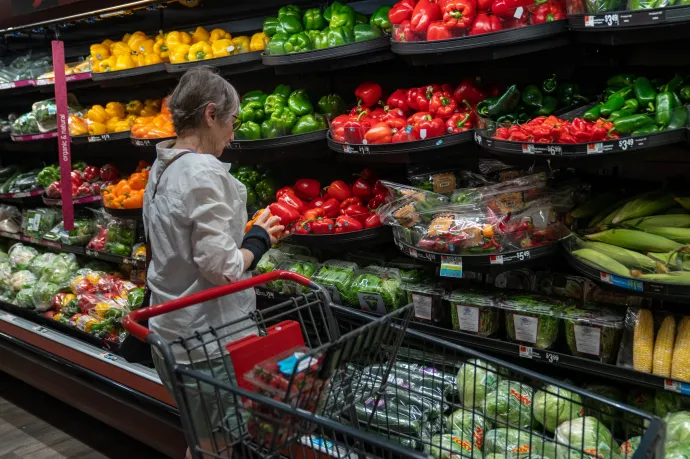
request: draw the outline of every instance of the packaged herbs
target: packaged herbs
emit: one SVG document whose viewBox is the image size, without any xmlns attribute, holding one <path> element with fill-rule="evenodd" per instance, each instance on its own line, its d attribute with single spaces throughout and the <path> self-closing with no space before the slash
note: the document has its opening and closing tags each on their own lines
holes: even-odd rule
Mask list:
<svg viewBox="0 0 690 459">
<path fill-rule="evenodd" d="M 564 303 L 556 300 L 552 300 L 534 295 L 516 295 L 508 297 L 503 297 L 496 305 L 505 310 L 507 334 L 510 340 L 521 343 L 541 349 L 549 349 L 557 340 L 561 317 L 564 307 Z"/>
<path fill-rule="evenodd" d="M 499 325 L 499 310 L 496 306 L 496 300 L 493 295 L 485 293 L 478 293 L 468 292 L 464 290 L 456 290 L 444 298 L 450 302 L 453 328 L 462 332 L 471 333 L 487 337 L 492 335 L 498 331 Z"/>
<path fill-rule="evenodd" d="M 595 359 L 607 363 L 612 363 L 616 359 L 624 323 L 624 315 L 614 310 L 586 305 L 584 309 L 566 309 L 564 316 L 566 340 L 573 355 Z"/>
<path fill-rule="evenodd" d="M 337 304 L 342 304 L 342 296 L 346 295 L 355 277 L 355 273 L 358 267 L 355 263 L 337 260 L 328 260 L 312 275 L 312 280 L 316 282 L 326 289 L 329 293 L 333 302 Z"/>
</svg>

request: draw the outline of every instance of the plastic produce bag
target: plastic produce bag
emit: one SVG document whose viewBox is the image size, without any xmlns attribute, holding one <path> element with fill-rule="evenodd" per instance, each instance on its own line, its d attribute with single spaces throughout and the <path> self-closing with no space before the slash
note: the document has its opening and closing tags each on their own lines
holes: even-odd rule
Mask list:
<svg viewBox="0 0 690 459">
<path fill-rule="evenodd" d="M 581 397 L 577 394 L 553 385 L 547 385 L 541 390 L 537 391 L 533 401 L 533 411 L 535 419 L 545 427 L 547 431 L 554 432 L 555 428 L 561 423 L 575 418 L 584 417 L 584 410 Z"/>
<path fill-rule="evenodd" d="M 53 262 L 57 255 L 51 252 L 45 252 L 47 253 L 40 254 L 33 258 L 27 269 L 40 278 L 48 267 Z"/>
<path fill-rule="evenodd" d="M 450 302 L 453 328 L 463 332 L 476 334 L 480 336 L 489 337 L 498 331 L 499 327 L 499 314 L 500 310 L 495 306 L 495 297 L 487 293 L 475 293 L 464 290 L 456 290 L 444 298 Z"/>
<path fill-rule="evenodd" d="M 512 425 L 527 429 L 531 428 L 532 422 L 532 418 L 531 414 L 533 399 L 533 389 L 529 386 L 516 381 L 502 380 L 494 390 L 488 392 L 484 403 L 483 410 L 487 418 L 492 421 L 498 426 Z"/>
<path fill-rule="evenodd" d="M 5 286 L 5 287 L 9 286 L 10 276 L 11 278 L 14 263 L 9 259 L 0 260 L 0 285 Z"/>
<path fill-rule="evenodd" d="M 398 309 L 402 304 L 404 297 L 402 287 L 402 282 L 398 269 L 384 268 L 376 266 L 369 266 L 359 272 L 357 276 L 352 283 L 347 294 L 347 301 L 352 305 L 359 305 L 362 309 L 382 314 Z"/>
<path fill-rule="evenodd" d="M 690 440 L 690 411 L 680 411 L 680 412 L 668 414 L 664 419 L 666 426 L 666 442 L 680 442 L 687 445 Z"/>
<path fill-rule="evenodd" d="M 316 271 L 319 261 L 313 258 L 311 259 L 304 259 L 291 262 L 287 262 L 278 269 L 294 272 L 310 279 Z M 312 290 L 308 287 L 303 286 L 291 281 L 283 281 L 283 292 L 287 294 L 307 293 Z"/>
<path fill-rule="evenodd" d="M 326 260 L 323 264 L 314 274 L 311 279 L 326 289 L 329 293 L 333 302 L 337 304 L 342 304 L 342 297 L 347 294 L 355 277 L 355 273 L 358 268 L 357 264 L 351 262 L 336 260 Z"/>
<path fill-rule="evenodd" d="M 27 269 L 34 257 L 38 255 L 38 251 L 34 248 L 30 246 L 26 246 L 20 243 L 18 243 L 9 248 L 8 254 L 10 259 L 16 268 L 22 270 Z"/>
<path fill-rule="evenodd" d="M 387 188 L 389 195 L 386 203 L 375 210 L 379 216 L 383 224 L 394 226 L 411 227 L 419 223 L 428 223 L 431 218 L 429 211 L 448 203 L 448 197 L 437 193 L 430 192 L 417 188 L 390 182 L 380 181 Z"/>
<path fill-rule="evenodd" d="M 41 132 L 49 132 L 57 129 L 57 110 L 55 100 L 54 98 L 35 102 L 32 106 L 32 112 L 38 124 L 38 126 Z M 68 104 L 68 109 L 70 114 L 76 114 L 81 112 L 82 108 L 73 94 L 69 93 L 67 98 Z"/>
<path fill-rule="evenodd" d="M 9 283 L 10 288 L 15 292 L 18 292 L 23 289 L 32 288 L 36 284 L 37 280 L 36 276 L 31 272 L 27 270 L 22 270 L 15 272 L 10 276 Z"/>
<path fill-rule="evenodd" d="M 552 459 L 556 459 L 562 457 L 561 455 L 556 456 L 556 445 L 536 435 L 529 431 L 510 428 L 497 428 L 486 433 L 485 438 L 484 454 L 494 454 L 500 457 L 540 457 Z M 559 454 L 561 449 L 565 452 L 564 448 L 559 448 Z"/>
<path fill-rule="evenodd" d="M 472 441 L 452 434 L 443 434 L 434 436 L 429 443 L 424 446 L 425 452 L 434 458 L 439 459 L 474 458 L 481 459 L 482 455 L 479 449 L 474 447 Z"/>
<path fill-rule="evenodd" d="M 43 276 L 32 289 L 33 303 L 34 307 L 37 311 L 44 312 L 51 308 L 53 297 L 60 292 L 60 285 L 45 280 L 46 275 Z"/>
<path fill-rule="evenodd" d="M 412 405 L 407 406 L 399 402 L 395 396 L 386 393 L 378 397 L 373 396 L 363 401 L 356 402 L 354 406 L 358 418 L 360 422 L 368 422 L 373 413 L 370 426 L 381 430 L 386 430 L 415 436 L 420 434 L 423 414 L 416 406 Z"/>
<path fill-rule="evenodd" d="M 635 436 L 630 438 L 621 444 L 619 449 L 620 453 L 626 457 L 632 456 L 639 446 L 641 440 L 641 436 Z"/>
<path fill-rule="evenodd" d="M 53 260 L 46 269 L 43 275 L 46 281 L 54 283 L 61 286 L 61 288 L 66 288 L 69 282 L 79 268 L 75 254 L 59 253 Z"/>
<path fill-rule="evenodd" d="M 593 305 L 587 306 L 583 309 L 568 309 L 563 316 L 567 343 L 573 355 L 583 357 L 591 358 L 611 364 L 616 358 L 622 333 L 624 321 L 624 316 L 615 310 Z"/>
<path fill-rule="evenodd" d="M 419 172 L 408 175 L 409 182 L 415 187 L 423 190 L 441 194 L 450 194 L 458 187 L 459 181 L 455 170 L 446 170 L 444 171 L 436 171 L 424 173 Z"/>
<path fill-rule="evenodd" d="M 464 440 L 469 440 L 477 450 L 481 451 L 483 447 L 486 433 L 493 428 L 493 424 L 482 415 L 478 413 L 462 408 L 460 408 L 449 415 L 446 420 L 446 428 L 453 434 L 459 436 Z"/>
<path fill-rule="evenodd" d="M 486 394 L 496 389 L 499 382 L 499 374 L 497 368 L 493 365 L 478 359 L 471 359 L 464 363 L 461 367 L 456 378 L 459 397 L 463 406 L 467 408 L 477 407 L 479 410 L 483 409 Z"/>
<path fill-rule="evenodd" d="M 511 341 L 523 343 L 541 349 L 549 349 L 557 339 L 562 312 L 565 304 L 559 301 L 532 295 L 503 297 L 497 305 L 505 310 L 507 335 Z"/>
<path fill-rule="evenodd" d="M 14 300 L 14 304 L 19 307 L 27 309 L 34 309 L 33 300 L 33 287 L 27 287 L 18 291 Z"/>
<path fill-rule="evenodd" d="M 40 239 L 54 227 L 59 217 L 59 214 L 57 210 L 49 208 L 28 209 L 24 216 L 24 234 L 27 236 Z"/>
<path fill-rule="evenodd" d="M 65 230 L 62 221 L 43 237 L 44 239 L 61 242 L 62 244 L 76 246 L 84 246 L 89 242 L 95 230 L 95 222 L 91 219 L 85 219 L 82 218 L 74 220 L 74 229 L 69 231 Z"/>
<path fill-rule="evenodd" d="M 614 440 L 608 428 L 593 417 L 587 416 L 562 423 L 555 429 L 555 441 L 559 444 L 567 445 L 578 451 L 586 450 L 588 453 L 605 458 L 616 457 L 613 451 L 618 451 L 619 447 Z"/>
<path fill-rule="evenodd" d="M 21 227 L 21 213 L 16 207 L 7 205 L 0 205 L 0 231 L 12 233 L 18 233 Z"/>
<path fill-rule="evenodd" d="M 498 214 L 518 211 L 524 209 L 529 202 L 541 197 L 546 193 L 547 173 L 539 173 L 525 176 L 488 186 L 471 189 L 464 189 L 456 190 L 451 197 L 451 203 L 458 204 L 472 204 L 482 209 L 489 209 Z"/>
<path fill-rule="evenodd" d="M 11 133 L 16 136 L 27 135 L 31 135 L 40 134 L 41 132 L 39 128 L 34 114 L 30 112 L 19 116 L 13 123 Z"/>
<path fill-rule="evenodd" d="M 289 257 L 284 252 L 274 248 L 270 248 L 262 257 L 258 263 L 257 262 L 256 270 L 258 273 L 263 274 L 276 270 L 279 265 L 286 261 Z"/>
<path fill-rule="evenodd" d="M 113 219 L 108 223 L 107 240 L 104 249 L 106 252 L 125 257 L 129 257 L 133 246 L 135 242 L 135 222 L 132 220 Z"/>
</svg>

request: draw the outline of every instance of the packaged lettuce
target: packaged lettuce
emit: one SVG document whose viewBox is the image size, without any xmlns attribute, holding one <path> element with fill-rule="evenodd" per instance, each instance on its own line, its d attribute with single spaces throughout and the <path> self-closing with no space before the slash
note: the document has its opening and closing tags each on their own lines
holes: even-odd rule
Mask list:
<svg viewBox="0 0 690 459">
<path fill-rule="evenodd" d="M 9 280 L 11 276 L 13 268 L 13 263 L 9 258 L 7 259 L 0 260 L 0 285 L 5 286 L 5 287 L 9 286 Z"/>
<path fill-rule="evenodd" d="M 520 430 L 512 428 L 497 428 L 486 433 L 484 451 L 485 454 L 495 454 L 507 457 L 543 456 L 552 459 L 558 459 L 550 450 L 555 450 L 555 445 L 544 446 L 551 442 L 545 442 L 541 437 L 534 435 L 528 430 Z"/>
<path fill-rule="evenodd" d="M 315 267 L 318 262 L 315 258 L 297 255 L 291 256 L 284 254 L 283 255 L 282 261 L 271 270 L 289 270 L 292 268 L 298 271 L 293 271 L 299 273 L 299 270 L 308 271 L 309 267 L 301 266 L 301 263 L 309 263 Z M 288 291 L 287 283 L 279 279 L 266 284 L 267 288 L 283 293 Z M 288 288 L 296 291 L 296 286 Z M 278 256 L 274 259 L 278 261 Z M 307 277 L 310 277 L 313 272 L 312 273 Z"/>
<path fill-rule="evenodd" d="M 567 343 L 573 355 L 595 359 L 607 363 L 613 363 L 617 356 L 624 323 L 624 315 L 612 309 L 591 305 L 585 305 L 583 309 L 571 308 L 566 309 L 563 315 Z"/>
<path fill-rule="evenodd" d="M 622 455 L 627 457 L 632 456 L 639 446 L 641 440 L 641 436 L 634 436 L 622 443 L 619 449 Z"/>
<path fill-rule="evenodd" d="M 425 445 L 425 452 L 434 458 L 439 459 L 451 459 L 468 458 L 481 459 L 482 457 L 480 450 L 474 447 L 472 441 L 453 434 L 443 434 L 432 437 L 428 444 Z"/>
<path fill-rule="evenodd" d="M 619 447 L 614 440 L 609 430 L 594 417 L 586 416 L 561 423 L 555 430 L 555 441 L 559 444 L 570 446 L 573 450 L 582 451 L 589 456 L 608 458 L 614 458 L 618 456 L 615 452 L 619 451 Z M 576 457 L 573 453 L 570 457 Z M 577 457 L 582 456 L 579 453 Z"/>
<path fill-rule="evenodd" d="M 532 428 L 532 419 L 533 389 L 529 386 L 516 381 L 504 380 L 499 382 L 498 386 L 494 390 L 487 392 L 484 403 L 483 410 L 487 418 L 496 423 L 497 426 L 511 425 L 526 429 Z"/>
<path fill-rule="evenodd" d="M 278 266 L 282 263 L 287 260 L 287 256 L 284 252 L 277 249 L 271 248 L 265 253 L 257 264 L 256 269 L 260 274 L 264 274 L 276 270 Z"/>
<path fill-rule="evenodd" d="M 417 283 L 427 279 L 431 279 L 429 267 L 414 261 L 415 260 L 397 258 L 385 263 L 385 267 L 398 269 L 400 273 L 401 278 L 404 283 Z"/>
<path fill-rule="evenodd" d="M 57 210 L 50 208 L 38 208 L 34 209 L 25 210 L 24 219 L 24 234 L 27 236 L 40 239 L 54 227 L 59 218 L 59 214 Z"/>
<path fill-rule="evenodd" d="M 65 288 L 79 268 L 75 254 L 60 253 L 51 261 L 44 272 L 43 277 L 45 281 L 59 285 Z"/>
<path fill-rule="evenodd" d="M 655 405 L 654 414 L 662 418 L 671 413 L 677 412 L 690 407 L 690 398 L 684 395 L 678 394 L 664 390 L 657 390 L 654 399 Z"/>
<path fill-rule="evenodd" d="M 36 276 L 31 272 L 27 270 L 21 270 L 11 274 L 9 281 L 9 285 L 11 289 L 15 292 L 19 292 L 21 290 L 33 287 L 37 281 Z"/>
<path fill-rule="evenodd" d="M 18 291 L 14 300 L 14 304 L 19 307 L 27 309 L 34 309 L 33 302 L 33 287 L 28 287 L 22 289 Z"/>
<path fill-rule="evenodd" d="M 614 408 L 610 405 L 601 403 L 592 399 L 588 399 L 585 408 L 585 415 L 595 417 L 609 428 L 611 428 L 614 420 Z M 614 387 L 604 385 L 592 384 L 588 384 L 583 388 L 586 390 L 609 398 L 616 401 L 623 402 L 623 395 L 621 391 Z"/>
<path fill-rule="evenodd" d="M 446 309 L 443 304 L 443 299 L 445 291 L 433 281 L 422 281 L 418 283 L 403 283 L 402 287 L 406 294 L 407 299 L 406 304 L 414 304 L 414 317 L 416 321 L 437 325 L 446 325 L 449 321 L 449 316 Z"/>
<path fill-rule="evenodd" d="M 687 445 L 690 444 L 690 411 L 682 411 L 669 414 L 664 418 L 666 425 L 666 442 L 679 442 Z"/>
<path fill-rule="evenodd" d="M 376 312 L 382 314 L 398 309 L 402 304 L 405 298 L 403 294 L 401 277 L 398 270 L 391 268 L 384 268 L 377 266 L 368 266 L 359 273 L 352 283 L 346 296 L 349 303 L 353 305 L 357 305 L 364 310 Z"/>
<path fill-rule="evenodd" d="M 564 308 L 563 303 L 556 300 L 552 300 L 534 295 L 516 295 L 508 297 L 501 298 L 497 305 L 505 310 L 506 320 L 506 327 L 509 339 L 513 341 L 526 344 L 541 349 L 549 349 L 557 339 L 561 315 Z"/>
<path fill-rule="evenodd" d="M 355 276 L 355 273 L 358 267 L 355 263 L 338 260 L 326 260 L 323 264 L 312 276 L 312 280 L 324 287 L 329 293 L 333 302 L 337 304 L 342 304 L 342 296 L 346 295 Z"/>
<path fill-rule="evenodd" d="M 48 267 L 52 261 L 56 258 L 56 254 L 49 252 L 37 255 L 30 263 L 28 267 L 28 270 L 35 274 L 38 277 L 42 276 L 44 272 Z"/>
<path fill-rule="evenodd" d="M 546 385 L 543 390 L 537 391 L 533 401 L 533 410 L 535 419 L 545 427 L 547 431 L 554 432 L 555 428 L 561 423 L 566 421 L 584 416 L 584 411 L 581 397 L 577 394 L 553 385 Z"/>
<path fill-rule="evenodd" d="M 38 251 L 34 248 L 30 246 L 26 246 L 20 243 L 15 244 L 9 249 L 8 254 L 10 259 L 16 268 L 22 270 L 27 269 L 34 257 L 38 255 Z"/>
<path fill-rule="evenodd" d="M 456 290 L 444 298 L 450 302 L 451 309 L 452 325 L 455 330 L 487 337 L 491 336 L 497 332 L 499 327 L 499 310 L 495 305 L 495 297 L 487 293 L 475 293 L 464 290 Z"/>
<path fill-rule="evenodd" d="M 311 278 L 317 268 L 318 261 L 314 258 L 308 257 L 303 257 L 306 259 L 296 260 L 291 262 L 287 262 L 280 266 L 280 269 L 297 273 L 308 278 Z M 292 281 L 285 281 L 283 284 L 283 292 L 287 294 L 307 293 L 310 291 L 309 287 L 302 286 Z"/>
<path fill-rule="evenodd" d="M 665 448 L 664 455 L 664 459 L 687 459 L 690 455 L 690 444 L 686 442 L 685 443 L 679 442 L 672 442 L 666 441 L 664 447 Z"/>
<path fill-rule="evenodd" d="M 459 397 L 463 406 L 467 408 L 477 407 L 483 409 L 484 400 L 487 393 L 494 390 L 497 386 L 499 381 L 499 374 L 496 367 L 482 360 L 476 359 L 471 359 L 462 365 L 456 378 Z"/>
<path fill-rule="evenodd" d="M 34 308 L 40 312 L 46 311 L 52 307 L 52 300 L 55 295 L 60 292 L 60 286 L 54 283 L 49 282 L 45 280 L 46 275 L 45 274 L 32 289 L 32 299 Z"/>
<path fill-rule="evenodd" d="M 481 414 L 462 408 L 460 408 L 449 415 L 446 420 L 446 426 L 447 430 L 463 439 L 471 441 L 477 450 L 482 450 L 486 433 L 493 427 L 492 423 Z"/>
</svg>

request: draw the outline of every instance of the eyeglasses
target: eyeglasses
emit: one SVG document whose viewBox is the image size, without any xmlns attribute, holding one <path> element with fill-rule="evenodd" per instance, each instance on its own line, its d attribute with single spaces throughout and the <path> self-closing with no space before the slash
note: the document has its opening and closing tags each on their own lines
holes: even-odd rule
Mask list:
<svg viewBox="0 0 690 459">
<path fill-rule="evenodd" d="M 236 114 L 235 117 L 232 127 L 234 133 L 235 132 L 241 127 L 242 123 L 242 122 L 238 117 Z"/>
</svg>

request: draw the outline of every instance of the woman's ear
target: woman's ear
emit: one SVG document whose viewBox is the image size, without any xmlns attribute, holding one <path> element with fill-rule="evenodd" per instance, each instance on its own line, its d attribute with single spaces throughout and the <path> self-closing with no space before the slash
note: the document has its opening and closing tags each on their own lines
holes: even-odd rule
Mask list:
<svg viewBox="0 0 690 459">
<path fill-rule="evenodd" d="M 215 124 L 216 118 L 216 104 L 212 102 L 207 105 L 205 109 L 204 118 L 206 123 L 209 128 L 213 126 Z"/>
</svg>

